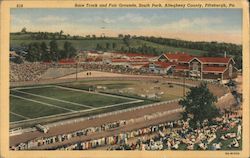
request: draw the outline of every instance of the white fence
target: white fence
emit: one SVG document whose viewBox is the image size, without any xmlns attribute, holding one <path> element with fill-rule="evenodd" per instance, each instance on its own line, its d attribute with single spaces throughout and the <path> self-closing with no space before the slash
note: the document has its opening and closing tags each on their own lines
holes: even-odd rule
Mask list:
<svg viewBox="0 0 250 158">
<path fill-rule="evenodd" d="M 35 128 L 24 128 L 26 129 L 18 128 L 14 128 L 16 129 L 11 129 L 9 132 L 9 136 L 11 136 L 20 135 L 27 132 L 32 132 L 38 130 Z"/>
<path fill-rule="evenodd" d="M 115 115 L 126 112 L 133 111 L 146 108 L 157 106 L 161 105 L 166 104 L 177 102 L 181 99 L 175 99 L 173 100 L 166 101 L 155 103 L 149 104 L 142 106 L 135 107 L 126 109 L 119 110 L 111 112 L 100 114 L 92 116 L 87 117 L 79 118 L 68 120 L 57 122 L 45 125 L 45 126 L 49 128 L 54 127 L 61 125 L 63 125 L 75 123 L 83 121 L 88 120 L 99 118 L 107 116 Z"/>
</svg>

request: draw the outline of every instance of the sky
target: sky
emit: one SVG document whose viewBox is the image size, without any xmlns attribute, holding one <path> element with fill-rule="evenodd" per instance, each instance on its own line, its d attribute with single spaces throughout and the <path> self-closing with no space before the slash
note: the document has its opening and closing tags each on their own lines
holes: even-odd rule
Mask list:
<svg viewBox="0 0 250 158">
<path fill-rule="evenodd" d="M 65 34 L 78 35 L 85 36 L 94 34 L 99 36 L 103 33 L 107 36 L 116 36 L 119 34 L 124 34 L 150 36 L 172 38 L 195 41 L 214 41 L 241 44 L 242 40 L 242 9 L 170 9 L 166 8 L 162 9 L 153 9 L 151 8 L 141 9 L 123 8 L 125 9 L 111 8 L 107 9 L 103 8 L 93 9 L 71 9 L 67 8 L 61 9 L 25 9 L 11 9 L 11 32 L 19 32 L 23 27 L 27 27 L 27 31 L 37 31 L 58 32 L 62 29 Z"/>
</svg>

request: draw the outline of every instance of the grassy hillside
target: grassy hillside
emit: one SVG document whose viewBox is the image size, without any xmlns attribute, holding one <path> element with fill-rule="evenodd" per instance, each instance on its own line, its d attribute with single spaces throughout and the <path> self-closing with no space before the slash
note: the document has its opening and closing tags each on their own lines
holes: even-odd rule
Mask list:
<svg viewBox="0 0 250 158">
<path fill-rule="evenodd" d="M 208 52 L 205 51 L 193 49 L 183 48 L 172 47 L 174 46 L 163 45 L 147 41 L 139 39 L 132 39 L 130 42 L 130 46 L 135 47 L 136 47 L 146 44 L 144 45 L 150 46 L 164 52 L 186 52 L 193 55 L 201 55 Z"/>
<path fill-rule="evenodd" d="M 123 50 L 128 50 L 128 47 L 134 48 L 138 48 L 146 45 L 148 47 L 155 48 L 159 54 L 162 52 L 186 52 L 195 55 L 202 55 L 206 53 L 206 51 L 184 48 L 179 48 L 171 46 L 159 44 L 153 42 L 147 41 L 140 39 L 135 39 L 133 38 L 129 40 L 129 46 L 124 43 L 123 39 L 119 38 L 95 38 L 97 39 L 89 38 L 82 38 L 75 40 L 70 37 L 67 39 L 58 39 L 57 42 L 58 44 L 60 49 L 62 49 L 64 42 L 67 41 L 71 42 L 76 49 L 79 49 L 92 50 L 96 49 L 97 45 L 98 44 L 104 48 L 106 48 L 106 44 L 109 43 L 110 47 L 109 50 L 113 50 L 113 48 L 111 48 L 111 45 L 115 44 L 115 46 L 114 50 L 117 51 L 121 50 L 123 46 Z M 31 38 L 31 34 L 14 34 L 12 33 L 10 37 L 10 46 L 12 47 L 16 47 L 24 45 L 28 45 L 29 43 L 36 42 L 44 42 L 48 45 L 51 40 L 52 39 L 45 39 L 41 40 L 33 39 Z"/>
</svg>

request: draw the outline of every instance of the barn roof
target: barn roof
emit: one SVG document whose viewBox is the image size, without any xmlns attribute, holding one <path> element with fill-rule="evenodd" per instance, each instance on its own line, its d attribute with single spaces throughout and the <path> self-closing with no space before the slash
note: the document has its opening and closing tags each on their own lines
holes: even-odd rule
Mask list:
<svg viewBox="0 0 250 158">
<path fill-rule="evenodd" d="M 223 67 L 209 66 L 205 66 L 207 67 L 203 67 L 203 72 L 221 72 L 221 73 L 225 71 L 227 67 Z"/>
<path fill-rule="evenodd" d="M 201 62 L 206 63 L 221 63 L 226 64 L 233 58 L 229 57 L 197 57 Z"/>
<path fill-rule="evenodd" d="M 157 65 L 162 68 L 167 68 L 171 66 L 174 66 L 175 64 L 171 62 L 162 62 L 158 61 L 153 63 L 156 65 Z"/>
<path fill-rule="evenodd" d="M 169 59 L 175 60 L 179 60 L 181 58 L 190 57 L 190 55 L 184 52 L 178 52 L 174 53 L 165 53 L 164 55 Z"/>
</svg>

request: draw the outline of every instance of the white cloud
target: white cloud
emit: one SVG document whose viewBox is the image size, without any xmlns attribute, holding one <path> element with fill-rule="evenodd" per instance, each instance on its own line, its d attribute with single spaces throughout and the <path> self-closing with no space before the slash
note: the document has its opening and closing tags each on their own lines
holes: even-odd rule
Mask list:
<svg viewBox="0 0 250 158">
<path fill-rule="evenodd" d="M 115 23 L 116 21 L 116 20 L 108 18 L 104 18 L 102 21 L 107 24 Z"/>
<path fill-rule="evenodd" d="M 138 14 L 131 14 L 129 13 L 125 15 L 118 18 L 117 20 L 120 21 L 125 21 L 125 22 L 127 21 L 133 23 L 149 23 L 151 22 L 149 18 L 146 18 Z"/>
<path fill-rule="evenodd" d="M 167 23 L 161 26 L 161 28 L 167 29 L 170 30 L 175 30 L 177 31 L 187 29 L 195 30 L 195 29 L 199 28 L 203 30 L 206 29 L 208 29 L 209 26 L 212 25 L 221 23 L 223 20 L 219 18 L 207 18 L 203 17 L 201 18 L 195 18 L 193 19 L 183 18 L 177 21 L 175 21 L 171 23 Z"/>
<path fill-rule="evenodd" d="M 97 21 L 101 21 L 101 18 L 96 16 L 92 17 L 82 17 L 78 19 L 76 19 L 76 22 L 87 23 L 96 22 Z"/>
<path fill-rule="evenodd" d="M 49 15 L 47 16 L 41 17 L 37 19 L 37 21 L 42 22 L 63 22 L 67 20 L 68 19 L 64 17 L 56 16 Z"/>
<path fill-rule="evenodd" d="M 12 15 L 10 16 L 12 24 L 17 25 L 26 24 L 30 24 L 31 22 L 30 17 L 28 15 L 18 16 L 19 15 L 15 16 Z"/>
<path fill-rule="evenodd" d="M 92 17 L 85 17 L 78 20 L 77 20 L 78 22 L 89 23 L 97 22 L 107 24 L 124 23 L 132 23 L 134 24 L 149 23 L 151 22 L 150 18 L 146 18 L 138 14 L 133 14 L 129 13 L 127 14 L 126 14 L 122 16 L 113 18 L 107 17 L 103 18 L 103 17 L 96 16 Z"/>
<path fill-rule="evenodd" d="M 116 19 L 107 18 L 103 18 L 98 16 L 93 16 L 95 17 L 86 17 L 78 19 L 75 21 L 82 23 L 97 23 L 95 22 L 99 23 L 98 22 L 100 23 L 111 24 L 116 22 Z"/>
</svg>

